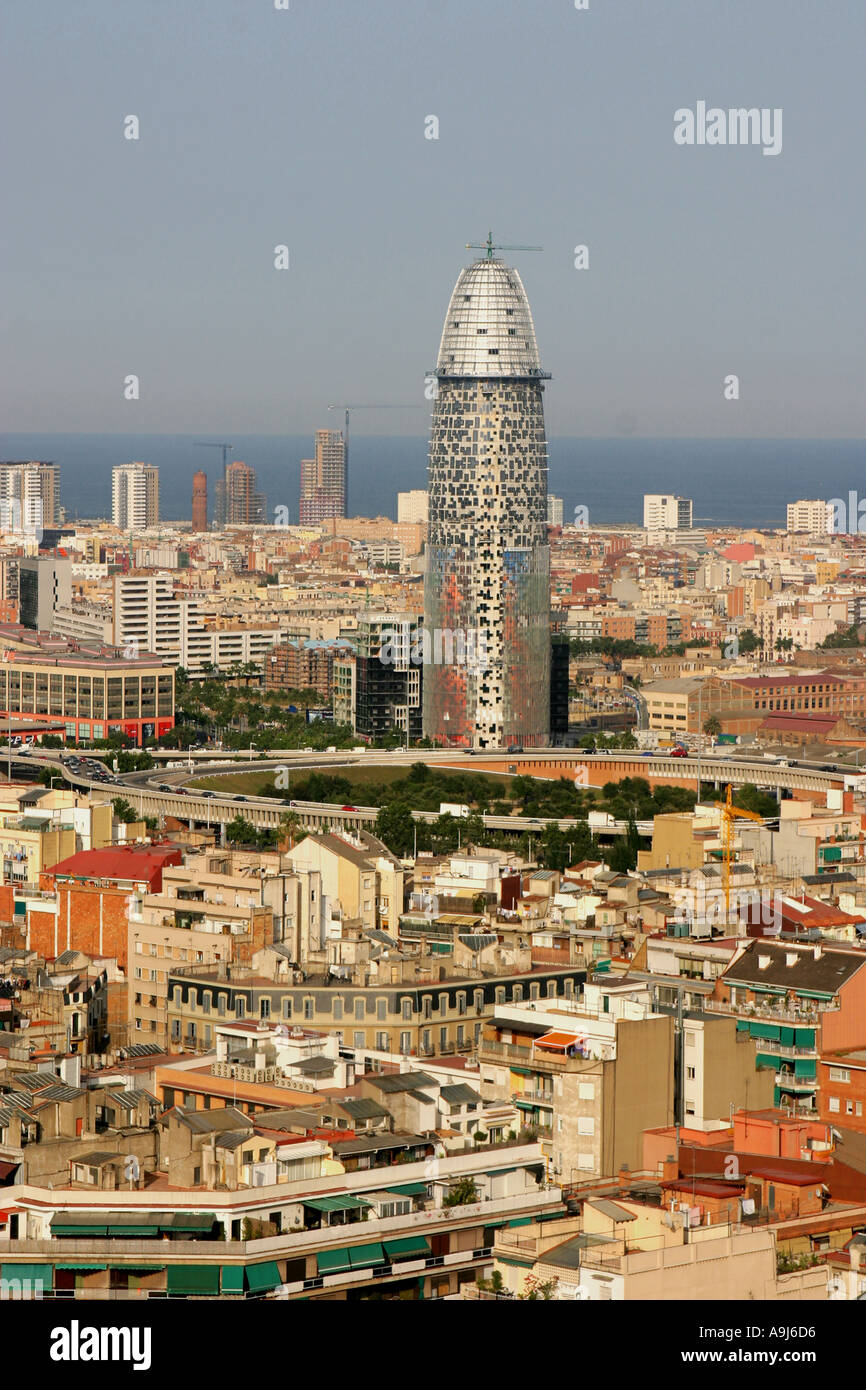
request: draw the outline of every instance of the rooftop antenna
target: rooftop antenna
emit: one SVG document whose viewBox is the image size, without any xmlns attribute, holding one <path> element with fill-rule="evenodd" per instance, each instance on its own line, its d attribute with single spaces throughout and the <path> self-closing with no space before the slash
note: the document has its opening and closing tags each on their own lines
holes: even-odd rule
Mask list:
<svg viewBox="0 0 866 1390">
<path fill-rule="evenodd" d="M 492 237 L 492 230 L 489 230 L 486 243 L 466 243 L 466 249 L 480 249 L 486 251 L 486 259 L 489 261 L 494 259 L 494 250 L 523 251 L 542 251 L 544 247 L 525 245 L 511 245 L 494 243 Z"/>
</svg>

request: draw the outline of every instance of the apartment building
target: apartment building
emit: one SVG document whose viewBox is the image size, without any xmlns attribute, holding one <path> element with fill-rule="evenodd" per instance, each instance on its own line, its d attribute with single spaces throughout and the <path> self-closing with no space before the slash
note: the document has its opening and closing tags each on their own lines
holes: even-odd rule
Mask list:
<svg viewBox="0 0 866 1390">
<path fill-rule="evenodd" d="M 737 1015 L 738 1025 L 756 1044 L 756 1067 L 770 1069 L 775 1078 L 774 1105 L 788 1108 L 794 1113 L 818 1114 L 818 1057 L 866 1045 L 866 957 L 860 951 L 827 946 L 819 941 L 809 945 L 788 944 L 765 939 L 752 940 L 716 983 L 716 999 L 707 1006 Z"/>
<path fill-rule="evenodd" d="M 269 650 L 264 665 L 264 690 L 294 690 L 315 689 L 327 702 L 332 699 L 334 687 L 333 671 L 335 658 L 352 654 L 352 645 L 346 639 L 322 640 L 309 639 L 302 641 L 290 641 L 278 643 Z"/>
<path fill-rule="evenodd" d="M 322 959 L 331 922 L 344 919 L 358 923 L 367 930 L 379 929 L 396 933 L 404 902 L 404 869 L 400 862 L 381 841 L 361 828 L 355 834 L 347 830 L 337 833 L 307 835 L 284 856 L 297 874 L 315 874 L 321 882 L 319 938 L 302 943 L 303 956 Z"/>
<path fill-rule="evenodd" d="M 156 525 L 159 519 L 159 472 L 158 467 L 138 462 L 112 468 L 112 519 L 114 526 L 125 532 L 140 532 Z"/>
<path fill-rule="evenodd" d="M 418 489 L 404 492 L 398 492 L 397 498 L 398 512 L 398 524 L 422 525 L 426 526 L 428 521 L 429 505 L 429 495 L 427 491 Z"/>
<path fill-rule="evenodd" d="M 18 610 L 19 622 L 23 627 L 39 632 L 49 632 L 53 630 L 56 611 L 71 604 L 72 585 L 71 572 L 72 568 L 71 561 L 51 556 L 21 557 L 18 563 Z"/>
<path fill-rule="evenodd" d="M 129 1039 L 134 1043 L 177 1044 L 181 1038 L 178 1023 L 172 1031 L 167 1019 L 168 978 L 175 965 L 250 965 L 255 954 L 274 941 L 274 910 L 265 900 L 260 874 L 226 856 L 204 854 L 189 857 L 186 864 L 164 867 L 158 891 L 134 894 L 129 907 L 127 956 L 130 966 L 129 1011 Z M 212 1042 L 210 1021 L 194 1024 L 190 1030 L 198 1045 L 208 1049 Z"/>
<path fill-rule="evenodd" d="M 787 504 L 786 515 L 787 532 L 803 532 L 813 535 L 825 535 L 830 534 L 831 510 L 826 500 L 808 500 L 802 499 L 797 501 Z"/>
<path fill-rule="evenodd" d="M 535 1003 L 527 1000 L 496 1006 L 478 1045 L 481 1093 L 486 1098 L 512 1099 L 523 1114 L 526 1125 L 540 1135 L 558 1180 L 570 1184 L 588 1175 L 617 1172 L 621 1166 L 641 1167 L 643 1129 L 669 1124 L 674 1119 L 674 1020 L 653 1010 L 646 985 L 611 980 L 610 984 L 586 983 L 582 996 Z"/>
<path fill-rule="evenodd" d="M 37 461 L 22 462 L 0 462 L 0 523 L 3 529 L 23 531 L 25 535 L 41 536 L 44 529 L 60 526 L 60 467 L 56 463 Z"/>
<path fill-rule="evenodd" d="M 659 494 L 648 494 L 643 497 L 643 525 L 647 531 L 671 531 L 688 530 L 692 529 L 693 503 L 691 499 L 673 495 Z"/>
<path fill-rule="evenodd" d="M 468 1053 L 477 1048 L 485 1021 L 493 1016 L 494 1009 L 513 1001 L 570 998 L 581 989 L 587 973 L 582 967 L 538 968 L 513 974 L 474 970 L 462 974 L 441 965 L 435 956 L 427 957 L 424 970 L 409 970 L 407 982 L 359 984 L 328 971 L 310 972 L 299 983 L 283 984 L 264 976 L 260 965 L 249 969 L 219 965 L 176 966 L 167 976 L 169 1033 L 180 1040 L 180 1046 L 202 1047 L 202 1029 L 217 1019 L 264 1019 L 335 1034 L 353 1048 L 428 1058 Z M 394 961 L 395 974 L 402 974 L 400 961 Z"/>
</svg>

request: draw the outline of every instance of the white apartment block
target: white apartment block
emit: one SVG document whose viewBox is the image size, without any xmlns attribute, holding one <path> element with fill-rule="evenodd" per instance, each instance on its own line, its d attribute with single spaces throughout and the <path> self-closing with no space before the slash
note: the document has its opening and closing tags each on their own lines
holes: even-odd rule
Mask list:
<svg viewBox="0 0 866 1390">
<path fill-rule="evenodd" d="M 212 600 L 196 595 L 179 597 L 174 591 L 172 575 L 168 573 L 149 574 L 134 572 L 114 577 L 113 614 L 113 642 L 120 647 L 137 644 L 138 649 L 171 658 L 193 675 L 201 674 L 209 665 L 226 672 L 233 664 L 261 663 L 272 646 L 285 635 L 285 626 L 278 623 L 221 625 Z"/>
<path fill-rule="evenodd" d="M 157 467 L 138 462 L 129 463 L 112 469 L 112 519 L 115 526 L 124 531 L 142 531 L 156 524 L 159 518 L 159 487 Z"/>
<path fill-rule="evenodd" d="M 819 535 L 825 535 L 830 533 L 831 508 L 826 500 L 807 500 L 801 499 L 787 505 L 787 532 L 802 532 Z"/>
<path fill-rule="evenodd" d="M 643 524 L 645 529 L 655 531 L 671 531 L 688 530 L 692 529 L 693 509 L 692 499 L 666 494 L 646 494 L 643 500 Z"/>
<path fill-rule="evenodd" d="M 398 493 L 398 523 L 426 524 L 428 520 L 428 492 L 424 490 L 413 490 Z"/>
<path fill-rule="evenodd" d="M 563 498 L 549 494 L 547 501 L 547 525 L 561 527 L 563 523 Z"/>
</svg>

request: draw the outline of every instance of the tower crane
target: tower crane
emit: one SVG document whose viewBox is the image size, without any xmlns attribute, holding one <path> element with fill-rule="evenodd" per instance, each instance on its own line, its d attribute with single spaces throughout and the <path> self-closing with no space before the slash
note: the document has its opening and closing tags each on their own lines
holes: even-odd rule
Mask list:
<svg viewBox="0 0 866 1390">
<path fill-rule="evenodd" d="M 408 404 L 389 404 L 377 405 L 364 403 L 347 405 L 331 404 L 327 406 L 327 411 L 340 410 L 345 410 L 344 459 L 344 467 L 346 483 L 346 497 L 348 497 L 349 430 L 350 422 L 350 412 L 354 411 L 371 409 L 376 410 L 411 409 L 421 408 L 414 403 Z"/>
<path fill-rule="evenodd" d="M 723 850 L 722 854 L 723 874 L 723 887 L 725 903 L 725 923 L 729 923 L 731 865 L 733 857 L 733 838 L 734 822 L 736 818 L 746 819 L 764 825 L 764 818 L 754 812 L 734 806 L 732 800 L 732 787 L 729 782 L 725 802 L 722 808 L 722 832 Z"/>
<path fill-rule="evenodd" d="M 234 451 L 234 445 L 226 443 L 218 443 L 204 442 L 196 441 L 194 447 L 202 447 L 217 448 L 222 450 L 223 464 L 222 487 L 222 507 L 226 508 L 228 504 L 228 482 L 227 478 L 228 454 Z"/>
</svg>

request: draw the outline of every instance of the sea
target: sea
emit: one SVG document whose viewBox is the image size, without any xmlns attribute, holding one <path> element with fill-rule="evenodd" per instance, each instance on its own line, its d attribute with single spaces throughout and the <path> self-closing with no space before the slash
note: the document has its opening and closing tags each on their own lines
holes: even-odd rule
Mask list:
<svg viewBox="0 0 866 1390">
<path fill-rule="evenodd" d="M 641 524 L 643 493 L 672 493 L 694 499 L 694 526 L 783 527 L 787 502 L 803 498 L 847 498 L 850 492 L 866 491 L 866 441 L 858 439 L 676 439 L 614 437 L 549 439 L 549 492 L 563 498 L 566 523 L 578 506 L 587 508 L 589 525 Z M 111 467 L 133 461 L 147 462 L 160 468 L 160 515 L 165 521 L 190 519 L 192 476 L 201 467 L 208 473 L 210 515 L 213 507 L 213 488 L 222 471 L 222 453 L 199 436 L 147 434 L 0 434 L 0 461 L 45 460 L 61 466 L 61 500 L 69 520 L 111 516 Z M 397 492 L 427 486 L 427 440 L 419 437 L 357 435 L 350 438 L 348 514 L 397 518 Z M 278 508 L 288 508 L 289 524 L 298 521 L 300 460 L 313 452 L 310 436 L 234 435 L 231 456 L 254 467 L 272 520 Z"/>
</svg>

